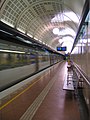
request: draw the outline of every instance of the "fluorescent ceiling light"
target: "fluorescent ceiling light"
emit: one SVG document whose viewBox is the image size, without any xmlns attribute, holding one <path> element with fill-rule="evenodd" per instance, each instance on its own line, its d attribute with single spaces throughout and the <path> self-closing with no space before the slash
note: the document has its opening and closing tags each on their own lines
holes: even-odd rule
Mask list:
<svg viewBox="0 0 90 120">
<path fill-rule="evenodd" d="M 74 39 L 72 37 L 68 36 L 65 36 L 67 37 L 63 37 L 62 39 L 59 39 L 59 43 L 60 43 L 62 47 L 65 46 L 67 47 L 67 49 L 66 53 L 71 52 L 72 47 L 73 45 Z"/>
<path fill-rule="evenodd" d="M 79 23 L 79 19 L 75 13 L 71 11 L 72 12 L 66 12 L 62 13 L 66 16 L 64 16 L 64 21 L 67 21 L 71 19 L 71 20 L 75 22 L 75 23 Z M 70 18 L 70 19 L 69 19 L 69 18 Z"/>
<path fill-rule="evenodd" d="M 73 45 L 70 41 L 65 41 L 67 42 L 63 42 L 62 47 L 65 46 L 67 47 L 67 54 L 69 51 L 70 53 Z"/>
<path fill-rule="evenodd" d="M 70 28 L 66 28 L 64 29 L 60 31 L 59 31 L 58 35 L 67 35 L 76 36 L 76 34 L 74 30 Z"/>
<path fill-rule="evenodd" d="M 18 51 L 6 50 L 0 49 L 0 52 L 4 52 L 13 53 L 24 53 L 26 52 Z"/>
<path fill-rule="evenodd" d="M 63 39 L 60 39 L 58 40 L 60 44 L 63 42 Z"/>
<path fill-rule="evenodd" d="M 55 16 L 52 20 L 51 18 L 51 22 L 61 22 L 68 21 L 72 21 L 76 23 L 80 22 L 79 21 L 79 18 L 77 16 L 74 12 L 71 11 L 69 12 L 60 13 L 56 15 Z M 74 19 L 73 20 L 73 18 L 74 18 Z"/>
<path fill-rule="evenodd" d="M 81 39 L 77 42 L 86 44 L 87 42 L 90 43 L 90 39 Z"/>
<path fill-rule="evenodd" d="M 63 43 L 66 42 L 71 42 L 73 45 L 74 39 L 72 37 L 68 36 L 64 37 L 63 38 L 58 40 L 61 45 L 62 41 Z"/>
<path fill-rule="evenodd" d="M 59 33 L 59 29 L 58 28 L 54 28 L 53 31 L 54 34 L 58 35 Z"/>
<path fill-rule="evenodd" d="M 42 42 L 40 39 L 39 42 Z"/>
<path fill-rule="evenodd" d="M 39 40 L 38 39 L 34 37 L 35 40 Z"/>
<path fill-rule="evenodd" d="M 31 34 L 27 33 L 28 36 L 33 37 Z"/>
<path fill-rule="evenodd" d="M 85 44 L 77 44 L 75 47 L 87 46 Z"/>
<path fill-rule="evenodd" d="M 18 28 L 16 29 L 23 33 L 25 33 L 25 31 L 20 28 Z"/>
<path fill-rule="evenodd" d="M 72 37 L 68 36 L 62 38 L 63 42 L 69 42 L 73 43 L 74 41 L 74 39 Z"/>
<path fill-rule="evenodd" d="M 62 35 L 62 36 L 66 35 L 70 35 L 74 37 L 76 36 L 76 34 L 74 30 L 70 28 L 66 28 L 62 30 L 59 30 L 59 28 L 54 28 L 53 30 L 53 34 L 58 35 Z"/>
<path fill-rule="evenodd" d="M 14 25 L 8 22 L 3 19 L 1 19 L 2 22 L 12 27 L 14 27 Z"/>
</svg>

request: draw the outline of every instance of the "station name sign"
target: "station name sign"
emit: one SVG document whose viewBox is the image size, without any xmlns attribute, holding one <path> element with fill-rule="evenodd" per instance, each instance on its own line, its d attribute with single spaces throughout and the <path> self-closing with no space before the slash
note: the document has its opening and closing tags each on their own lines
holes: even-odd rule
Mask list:
<svg viewBox="0 0 90 120">
<path fill-rule="evenodd" d="M 66 51 L 67 50 L 66 46 L 64 47 L 57 47 L 57 51 Z"/>
</svg>

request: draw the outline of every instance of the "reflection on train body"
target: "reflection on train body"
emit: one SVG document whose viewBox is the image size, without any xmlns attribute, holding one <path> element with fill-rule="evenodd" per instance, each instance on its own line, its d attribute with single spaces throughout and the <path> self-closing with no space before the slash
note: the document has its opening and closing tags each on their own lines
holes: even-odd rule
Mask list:
<svg viewBox="0 0 90 120">
<path fill-rule="evenodd" d="M 63 55 L 55 53 L 49 50 L 48 50 L 38 47 L 38 50 L 37 47 L 25 46 L 21 44 L 16 43 L 9 41 L 3 39 L 3 41 L 1 38 L 0 43 L 0 89 L 1 91 L 15 84 L 32 75 L 43 69 L 48 67 L 62 60 L 63 60 Z"/>
</svg>

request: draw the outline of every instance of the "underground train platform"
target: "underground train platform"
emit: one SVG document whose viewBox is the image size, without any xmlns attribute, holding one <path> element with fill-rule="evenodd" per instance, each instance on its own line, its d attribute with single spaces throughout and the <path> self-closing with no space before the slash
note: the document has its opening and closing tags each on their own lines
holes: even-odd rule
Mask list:
<svg viewBox="0 0 90 120">
<path fill-rule="evenodd" d="M 90 120 L 90 0 L 0 0 L 0 120 Z"/>
<path fill-rule="evenodd" d="M 89 120 L 87 114 L 85 117 L 85 111 L 83 111 L 83 104 L 81 107 L 79 104 L 77 95 L 75 95 L 75 92 L 67 88 L 64 90 L 63 88 L 67 73 L 68 70 L 66 62 L 60 62 L 62 63 L 58 63 L 47 69 L 39 73 L 38 74 L 26 79 L 24 84 L 22 86 L 22 82 L 17 85 L 6 90 L 1 92 L 0 98 L 2 98 L 0 101 L 0 120 Z"/>
<path fill-rule="evenodd" d="M 63 87 L 66 71 L 67 70 L 66 63 L 58 63 L 47 70 L 37 77 L 31 81 L 29 79 L 31 78 L 28 78 L 29 83 L 24 86 L 18 90 L 6 96 L 4 97 L 6 98 L 2 98 L 1 102 L 0 115 L 1 120 L 32 120 L 30 119 L 35 120 L 80 120 L 80 114 L 77 100 L 74 97 L 71 91 L 67 92 L 68 91 L 63 90 Z M 12 91 L 13 88 L 12 87 L 10 91 Z M 1 92 L 4 94 L 6 93 Z"/>
</svg>

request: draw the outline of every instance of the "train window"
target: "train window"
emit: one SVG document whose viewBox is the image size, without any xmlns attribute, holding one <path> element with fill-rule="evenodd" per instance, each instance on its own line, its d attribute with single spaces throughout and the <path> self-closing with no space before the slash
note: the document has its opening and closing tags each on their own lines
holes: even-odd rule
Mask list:
<svg viewBox="0 0 90 120">
<path fill-rule="evenodd" d="M 20 59 L 20 54 L 17 54 L 17 59 L 20 60 L 21 58 Z"/>
<path fill-rule="evenodd" d="M 7 62 L 7 57 L 8 57 L 6 53 L 0 53 L 0 66 L 2 64 L 6 64 Z"/>
</svg>

